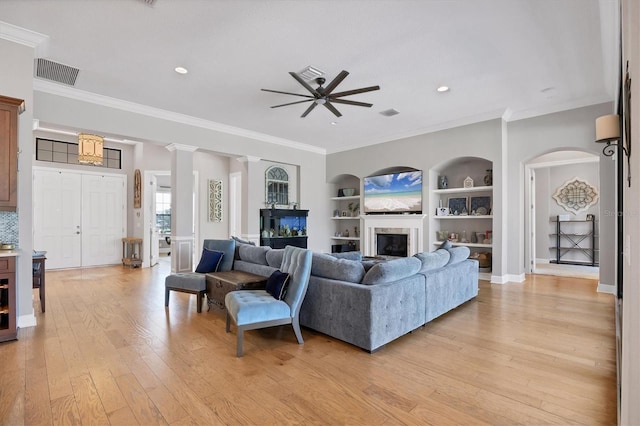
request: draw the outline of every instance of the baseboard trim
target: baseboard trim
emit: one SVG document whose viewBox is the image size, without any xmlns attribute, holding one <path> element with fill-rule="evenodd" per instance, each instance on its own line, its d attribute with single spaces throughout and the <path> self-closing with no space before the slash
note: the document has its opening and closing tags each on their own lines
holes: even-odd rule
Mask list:
<svg viewBox="0 0 640 426">
<path fill-rule="evenodd" d="M 617 294 L 616 287 L 615 285 L 600 283 L 599 281 L 597 288 L 597 292 L 599 293 L 603 293 L 615 295 Z"/>
<path fill-rule="evenodd" d="M 525 281 L 526 275 L 523 273 L 518 275 L 514 274 L 508 274 L 500 276 L 494 275 L 491 276 L 491 283 L 494 284 L 520 283 Z"/>
<path fill-rule="evenodd" d="M 29 314 L 27 315 L 22 315 L 17 317 L 17 327 L 20 328 L 24 328 L 33 327 L 37 325 L 37 321 L 35 315 L 33 314 Z"/>
</svg>

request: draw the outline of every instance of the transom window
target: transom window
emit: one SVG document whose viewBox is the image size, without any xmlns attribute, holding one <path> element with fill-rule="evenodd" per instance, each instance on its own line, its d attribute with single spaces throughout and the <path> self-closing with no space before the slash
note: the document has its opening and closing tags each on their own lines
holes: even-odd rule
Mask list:
<svg viewBox="0 0 640 426">
<path fill-rule="evenodd" d="M 272 166 L 266 170 L 266 200 L 267 204 L 288 205 L 289 181 L 288 173 L 282 167 Z"/>
<path fill-rule="evenodd" d="M 36 138 L 36 160 L 59 163 L 76 164 L 84 166 L 99 167 L 117 169 L 121 169 L 121 161 L 122 155 L 121 150 L 117 149 L 103 148 L 103 155 L 104 157 L 102 165 L 84 164 L 78 162 L 78 144 L 41 138 Z"/>
</svg>

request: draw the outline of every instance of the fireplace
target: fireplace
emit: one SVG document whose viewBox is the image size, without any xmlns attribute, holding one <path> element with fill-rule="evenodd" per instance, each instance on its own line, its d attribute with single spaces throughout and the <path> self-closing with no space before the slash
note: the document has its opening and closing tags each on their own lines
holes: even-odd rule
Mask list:
<svg viewBox="0 0 640 426">
<path fill-rule="evenodd" d="M 389 256 L 412 256 L 417 253 L 425 251 L 423 235 L 423 230 L 425 215 L 363 215 L 362 234 L 363 239 L 362 242 L 363 255 L 368 256 L 383 256 L 379 249 L 384 243 L 379 242 L 379 234 L 384 240 L 384 235 L 401 235 L 404 239 L 402 252 L 394 250 L 394 254 L 385 254 Z M 391 246 L 398 245 L 393 240 Z"/>
<path fill-rule="evenodd" d="M 376 236 L 376 247 L 377 255 L 400 257 L 407 257 L 408 253 L 408 234 L 396 234 L 378 233 Z"/>
</svg>

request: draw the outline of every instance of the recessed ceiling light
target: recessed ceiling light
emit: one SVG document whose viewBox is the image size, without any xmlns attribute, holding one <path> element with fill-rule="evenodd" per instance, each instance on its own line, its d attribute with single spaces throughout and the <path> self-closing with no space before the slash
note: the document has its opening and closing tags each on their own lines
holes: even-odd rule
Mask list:
<svg viewBox="0 0 640 426">
<path fill-rule="evenodd" d="M 175 71 L 176 72 L 180 74 L 187 74 L 188 72 L 188 70 L 186 68 L 179 66 L 174 69 Z"/>
<path fill-rule="evenodd" d="M 451 89 L 447 86 L 443 85 L 441 86 L 439 86 L 436 90 L 441 93 L 447 92 Z"/>
</svg>

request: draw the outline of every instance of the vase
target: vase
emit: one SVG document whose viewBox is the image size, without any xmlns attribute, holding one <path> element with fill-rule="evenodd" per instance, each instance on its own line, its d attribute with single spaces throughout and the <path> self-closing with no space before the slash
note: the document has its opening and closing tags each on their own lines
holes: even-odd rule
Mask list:
<svg viewBox="0 0 640 426">
<path fill-rule="evenodd" d="M 491 186 L 493 182 L 492 173 L 492 169 L 488 169 L 486 170 L 486 174 L 484 177 L 484 184 L 487 186 Z"/>
<path fill-rule="evenodd" d="M 447 189 L 448 187 L 448 182 L 447 177 L 443 175 L 444 176 L 439 176 L 438 183 L 438 188 L 441 189 Z"/>
<path fill-rule="evenodd" d="M 476 243 L 478 242 L 478 238 L 477 237 L 476 232 L 471 232 L 470 238 L 470 242 L 472 243 Z"/>
</svg>

